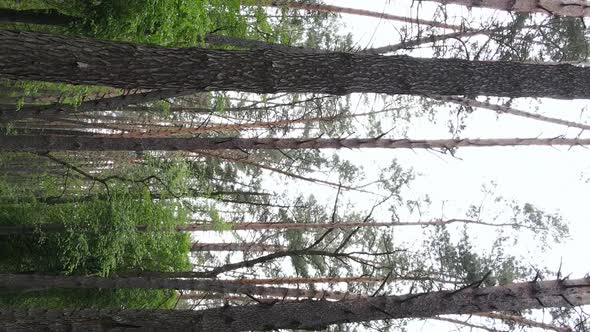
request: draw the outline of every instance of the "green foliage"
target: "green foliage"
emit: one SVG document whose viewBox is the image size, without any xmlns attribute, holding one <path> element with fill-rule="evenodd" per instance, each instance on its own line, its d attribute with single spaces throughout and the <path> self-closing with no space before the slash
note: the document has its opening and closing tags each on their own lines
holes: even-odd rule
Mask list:
<svg viewBox="0 0 590 332">
<path fill-rule="evenodd" d="M 131 197 L 114 193 L 110 201 L 94 200 L 86 202 L 53 205 L 41 203 L 0 204 L 0 225 L 32 225 L 38 229 L 32 234 L 14 234 L 1 236 L 0 250 L 3 254 L 0 258 L 0 270 L 7 272 L 34 272 L 80 275 L 112 275 L 122 271 L 150 270 L 155 271 L 181 271 L 191 268 L 188 260 L 189 240 L 188 235 L 175 232 L 164 232 L 156 230 L 187 222 L 187 213 L 175 204 L 164 202 L 154 202 L 149 199 Z M 170 304 L 167 299 L 172 293 L 167 291 L 133 290 L 100 291 L 96 290 L 74 291 L 61 290 L 44 293 L 0 297 L 0 306 L 22 306 L 35 305 L 41 307 L 51 305 L 57 307 L 62 303 L 73 303 L 80 306 L 103 307 L 153 307 Z M 66 226 L 66 230 L 61 232 L 46 232 L 42 227 L 49 224 L 60 224 Z M 136 224 L 147 225 L 154 232 L 137 232 Z M 79 293 L 85 293 L 85 297 L 79 297 Z"/>
<path fill-rule="evenodd" d="M 0 308 L 30 308 L 53 309 L 66 308 L 70 309 L 85 308 L 119 308 L 131 309 L 154 308 L 173 309 L 176 301 L 176 292 L 172 290 L 117 289 L 52 289 L 47 291 L 23 293 L 18 296 L 0 296 Z"/>
<path fill-rule="evenodd" d="M 210 205 L 208 211 L 208 215 L 211 219 L 213 225 L 213 229 L 217 231 L 226 231 L 231 230 L 231 226 L 225 222 L 221 216 L 218 209 L 213 205 L 214 204 Z"/>
<path fill-rule="evenodd" d="M 27 5 L 14 5 L 14 1 L 0 0 L 0 7 L 22 10 L 30 9 L 51 8 L 56 9 L 75 18 L 70 26 L 61 28 L 62 32 L 81 36 L 173 46 L 194 46 L 199 44 L 207 33 L 217 30 L 236 35 L 244 35 L 247 30 L 247 24 L 244 18 L 239 15 L 240 9 L 240 0 L 130 0 L 126 1 L 112 0 L 91 1 L 83 0 L 65 0 L 61 1 L 47 0 L 28 1 Z M 16 28 L 31 30 L 55 31 L 55 27 L 43 26 L 17 25 Z"/>
<path fill-rule="evenodd" d="M 80 1 L 82 17 L 82 24 L 76 27 L 79 33 L 90 36 L 109 39 L 134 41 L 165 45 L 193 45 L 197 43 L 197 39 L 206 32 L 211 23 L 205 10 L 207 1 L 169 0 L 131 0 L 127 1 L 107 0 L 98 2 L 86 1 Z"/>
<path fill-rule="evenodd" d="M 100 95 L 108 92 L 111 88 L 95 86 L 79 85 L 75 85 L 60 83 L 55 83 L 35 81 L 13 81 L 4 79 L 0 79 L 0 96 L 18 97 L 19 98 L 15 106 L 16 111 L 21 109 L 25 102 L 25 98 L 32 97 L 43 96 L 49 94 L 58 96 L 57 101 L 62 104 L 78 105 L 88 96 L 92 94 L 96 95 Z M 9 94 L 4 91 L 14 91 Z"/>
<path fill-rule="evenodd" d="M 187 217 L 177 206 L 149 200 L 124 197 L 116 197 L 109 201 L 95 200 L 87 202 L 53 205 L 41 203 L 0 204 L 0 225 L 30 225 L 40 228 L 35 234 L 22 234 L 5 236 L 5 240 L 0 244 L 3 253 L 8 253 L 0 258 L 0 268 L 5 271 L 19 272 L 24 271 L 55 272 L 69 274 L 90 274 L 109 275 L 123 267 L 128 270 L 146 269 L 151 270 L 175 270 L 189 267 L 183 254 L 188 252 L 188 239 L 182 234 L 162 232 L 137 232 L 135 228 L 136 223 L 158 228 L 184 223 Z M 65 232 L 44 232 L 42 225 L 58 224 L 67 226 Z"/>
<path fill-rule="evenodd" d="M 443 275 L 455 278 L 467 284 L 484 281 L 484 285 L 491 286 L 507 284 L 527 277 L 530 271 L 520 263 L 517 257 L 511 255 L 507 255 L 504 251 L 507 238 L 500 237 L 494 243 L 489 251 L 485 252 L 478 251 L 473 245 L 469 236 L 465 228 L 457 241 L 453 241 L 451 234 L 447 228 L 443 226 L 437 226 L 429 233 L 429 239 L 425 241 L 425 248 L 429 248 L 427 254 L 436 253 L 435 266 L 428 268 L 434 270 Z"/>
</svg>

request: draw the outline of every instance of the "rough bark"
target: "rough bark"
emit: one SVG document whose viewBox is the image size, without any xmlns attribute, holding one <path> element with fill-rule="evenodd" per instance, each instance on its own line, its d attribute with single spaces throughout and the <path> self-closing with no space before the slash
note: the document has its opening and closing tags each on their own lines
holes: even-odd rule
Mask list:
<svg viewBox="0 0 590 332">
<path fill-rule="evenodd" d="M 15 152 L 32 152 L 45 153 L 51 151 L 166 151 L 219 150 L 300 149 L 382 148 L 387 149 L 452 149 L 464 147 L 536 146 L 563 146 L 590 145 L 590 139 L 557 137 L 551 138 L 466 139 L 448 139 L 432 140 L 410 139 L 385 139 L 365 138 L 335 139 L 259 138 L 200 138 L 196 137 L 188 138 L 177 138 L 173 137 L 151 138 L 98 137 L 88 136 L 73 137 L 67 136 L 39 135 L 34 136 L 26 135 L 18 136 L 4 136 L 0 142 L 0 151 Z"/>
<path fill-rule="evenodd" d="M 463 30 L 462 26 L 455 25 L 428 20 L 413 18 L 366 10 L 321 4 L 298 3 L 293 1 L 277 0 L 261 0 L 256 3 L 263 6 L 280 7 L 285 7 L 295 9 L 300 9 L 308 11 L 313 11 L 329 13 L 347 14 L 371 17 L 387 20 L 392 20 L 412 24 L 423 25 L 427 25 L 440 28 L 456 30 Z"/>
<path fill-rule="evenodd" d="M 509 62 L 472 61 L 457 59 L 434 59 L 342 53 L 304 54 L 271 50 L 237 51 L 212 50 L 193 48 L 167 48 L 156 46 L 68 37 L 40 33 L 0 31 L 0 75 L 7 79 L 34 80 L 79 84 L 102 85 L 123 88 L 187 90 L 203 91 L 228 90 L 261 93 L 291 92 L 296 93 L 310 92 L 342 95 L 355 92 L 368 93 L 432 95 L 483 95 L 515 97 L 590 98 L 590 67 L 577 67 L 569 64 L 551 65 Z"/>
<path fill-rule="evenodd" d="M 269 287 L 246 284 L 229 283 L 222 280 L 162 278 L 154 277 L 116 277 L 106 278 L 90 276 L 53 276 L 33 274 L 0 274 L 0 290 L 6 290 L 10 292 L 16 292 L 34 290 L 45 290 L 55 288 L 80 289 L 166 289 L 193 290 L 229 294 L 244 294 L 273 297 L 300 298 L 310 298 L 340 300 L 358 298 L 363 298 L 363 295 L 337 291 L 325 291 L 319 290 L 315 291 L 303 289 L 280 287 Z"/>
<path fill-rule="evenodd" d="M 452 4 L 461 5 L 469 7 L 474 7 L 487 8 L 499 10 L 510 11 L 533 13 L 537 12 L 550 15 L 576 17 L 585 17 L 590 16 L 590 2 L 582 0 L 476 0 L 428 0 L 446 4 Z"/>
<path fill-rule="evenodd" d="M 200 243 L 196 242 L 191 245 L 191 252 L 212 251 L 245 251 L 266 252 L 270 252 L 285 251 L 289 249 L 286 246 L 266 244 L 250 243 Z"/>
<path fill-rule="evenodd" d="M 0 22 L 34 24 L 60 26 L 68 26 L 77 22 L 77 18 L 63 14 L 56 10 L 15 10 L 4 8 L 0 8 Z"/>
<path fill-rule="evenodd" d="M 422 317 L 430 317 L 446 314 L 467 314 L 496 311 L 519 311 L 530 309 L 590 304 L 590 279 L 575 279 L 517 283 L 504 286 L 477 288 L 470 287 L 454 291 L 443 291 L 392 296 L 380 296 L 334 302 L 307 300 L 302 301 L 266 303 L 244 306 L 232 306 L 198 311 L 162 310 L 50 310 L 38 309 L 22 310 L 0 309 L 0 322 L 7 331 L 21 330 L 78 331 L 122 331 L 133 328 L 146 330 L 203 331 L 214 332 L 287 329 L 322 329 L 332 324 L 401 318 Z"/>
</svg>

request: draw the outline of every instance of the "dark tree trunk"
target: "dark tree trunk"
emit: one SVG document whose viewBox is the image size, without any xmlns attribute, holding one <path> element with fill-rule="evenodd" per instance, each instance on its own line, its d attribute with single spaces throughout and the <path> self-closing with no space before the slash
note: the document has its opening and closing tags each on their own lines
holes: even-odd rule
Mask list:
<svg viewBox="0 0 590 332">
<path fill-rule="evenodd" d="M 578 67 L 570 65 L 550 65 L 501 62 L 470 61 L 458 59 L 434 59 L 342 53 L 306 54 L 269 50 L 237 51 L 210 50 L 194 48 L 167 48 L 156 46 L 67 37 L 40 33 L 0 31 L 0 76 L 7 79 L 32 80 L 78 84 L 103 85 L 122 88 L 189 90 L 203 91 L 230 90 L 260 93 L 292 92 L 297 93 L 309 92 L 342 95 L 355 92 L 368 93 L 432 95 L 483 95 L 517 97 L 590 98 L 590 67 Z"/>
<path fill-rule="evenodd" d="M 528 282 L 495 287 L 477 288 L 469 287 L 455 291 L 442 291 L 394 296 L 380 296 L 334 302 L 309 300 L 289 302 L 262 303 L 255 305 L 223 307 L 198 311 L 162 310 L 95 310 L 91 309 L 61 310 L 28 309 L 22 310 L 0 309 L 0 324 L 8 331 L 123 331 L 135 329 L 145 331 L 202 331 L 215 332 L 288 329 L 323 329 L 332 324 L 389 319 L 419 317 L 431 317 L 443 314 L 469 314 L 483 312 L 504 311 L 517 312 L 522 310 L 590 304 L 590 279 L 578 279 L 574 280 L 555 280 L 539 282 Z"/>
<path fill-rule="evenodd" d="M 0 121 L 8 121 L 25 119 L 30 118 L 40 118 L 50 120 L 60 119 L 76 112 L 99 111 L 114 110 L 129 105 L 146 103 L 164 99 L 188 95 L 196 92 L 195 91 L 185 90 L 173 90 L 167 89 L 165 90 L 156 90 L 103 98 L 84 101 L 80 105 L 58 104 L 26 106 L 16 111 L 0 111 Z"/>
<path fill-rule="evenodd" d="M 0 11 L 0 22 L 19 23 L 34 24 L 60 26 L 67 26 L 76 22 L 78 18 L 62 14 L 56 10 L 14 10 L 3 8 Z"/>
<path fill-rule="evenodd" d="M 53 276 L 33 274 L 0 274 L 0 290 L 17 293 L 33 290 L 46 290 L 54 288 L 79 289 L 87 289 L 91 288 L 102 289 L 162 289 L 195 290 L 206 292 L 233 294 L 248 294 L 262 296 L 298 298 L 321 298 L 326 297 L 339 300 L 357 298 L 361 296 L 339 291 L 311 291 L 297 288 L 275 287 L 267 287 L 250 284 L 244 284 L 228 282 L 224 280 L 196 279 L 186 279 L 151 277 L 114 277 L 108 278 L 89 276 Z"/>
<path fill-rule="evenodd" d="M 232 149 L 247 150 L 270 149 L 317 149 L 366 148 L 405 149 L 451 149 L 463 147 L 520 146 L 530 146 L 541 145 L 552 146 L 565 145 L 569 146 L 582 145 L 590 145 L 590 139 L 574 138 L 521 138 L 499 139 L 453 139 L 431 140 L 389 139 L 360 138 L 356 139 L 320 139 L 262 138 L 173 138 L 169 137 L 155 138 L 94 137 L 90 136 L 82 136 L 78 137 L 41 135 L 34 136 L 23 135 L 21 136 L 4 136 L 0 141 L 0 151 L 29 152 L 70 151 L 139 151 L 150 150 L 154 151 L 199 150 L 225 150 Z"/>
<path fill-rule="evenodd" d="M 265 252 L 269 252 L 286 251 L 289 249 L 287 247 L 279 245 L 268 244 L 250 243 L 200 243 L 196 242 L 191 245 L 191 252 L 218 251 L 244 251 Z"/>
</svg>

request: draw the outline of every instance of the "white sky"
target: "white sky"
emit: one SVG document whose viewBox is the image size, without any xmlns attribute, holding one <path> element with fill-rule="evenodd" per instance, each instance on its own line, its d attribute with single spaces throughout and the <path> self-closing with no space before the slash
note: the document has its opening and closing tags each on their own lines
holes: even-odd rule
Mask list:
<svg viewBox="0 0 590 332">
<path fill-rule="evenodd" d="M 573 273 L 571 277 L 581 277 L 590 271 L 589 257 L 590 253 L 590 242 L 587 238 L 590 233 L 590 210 L 586 207 L 590 193 L 590 184 L 585 181 L 590 175 L 590 152 L 584 148 L 521 147 L 517 148 L 478 148 L 460 149 L 456 154 L 461 160 L 448 156 L 436 155 L 428 151 L 384 150 L 341 151 L 350 160 L 361 161 L 369 168 L 375 165 L 387 165 L 392 158 L 397 158 L 404 167 L 411 167 L 422 175 L 410 186 L 417 194 L 426 193 L 435 201 L 446 201 L 460 208 L 478 202 L 473 199 L 481 196 L 481 186 L 492 181 L 498 184 L 497 192 L 505 197 L 531 203 L 544 210 L 558 212 L 569 222 L 572 238 L 561 247 L 557 247 L 544 257 L 538 257 L 534 251 L 517 253 L 529 258 L 532 263 L 543 264 L 556 270 L 562 258 L 564 274 Z M 469 119 L 462 137 L 552 137 L 565 134 L 574 138 L 580 131 L 507 115 L 499 115 L 489 110 L 478 110 Z M 343 14 L 343 19 L 360 47 L 377 47 L 396 43 L 398 34 L 395 28 L 400 24 L 377 19 Z M 560 100 L 542 100 L 538 110 L 534 110 L 535 101 L 520 98 L 517 108 L 574 121 L 580 121 L 581 110 L 589 104 L 587 100 L 568 101 Z M 408 1 L 393 1 L 377 0 L 373 1 L 333 0 L 325 3 L 341 6 L 415 17 L 416 11 L 410 9 L 412 3 Z M 436 129 L 430 124 L 422 122 L 412 125 L 408 138 L 443 138 L 449 136 L 445 124 L 440 122 Z M 469 10 L 459 6 L 454 6 L 448 11 L 460 17 L 468 15 L 484 15 L 505 14 L 487 10 Z M 439 330 L 441 325 L 421 324 L 412 325 L 410 330 L 431 331 Z M 425 1 L 420 10 L 420 17 L 428 19 L 433 6 Z M 453 208 L 445 208 L 445 217 L 453 217 Z"/>
<path fill-rule="evenodd" d="M 406 167 L 412 167 L 422 175 L 410 186 L 417 192 L 428 193 L 433 200 L 456 202 L 474 203 L 473 198 L 481 195 L 480 189 L 482 185 L 494 180 L 498 185 L 498 193 L 509 198 L 531 203 L 548 211 L 557 211 L 570 222 L 572 239 L 551 258 L 559 265 L 559 256 L 563 257 L 565 271 L 581 276 L 590 271 L 590 265 L 586 260 L 590 252 L 590 243 L 585 235 L 590 234 L 590 210 L 584 206 L 590 194 L 590 184 L 584 181 L 590 177 L 590 152 L 584 148 L 521 147 L 517 148 L 461 148 L 456 155 L 461 160 L 448 156 L 437 155 L 427 151 L 381 150 L 343 151 L 347 158 L 357 161 L 366 161 L 366 165 L 386 165 L 392 158 L 396 158 Z M 508 115 L 500 115 L 488 110 L 478 110 L 469 119 L 462 137 L 551 137 L 566 134 L 574 138 L 580 131 Z M 377 47 L 395 43 L 397 35 L 395 27 L 400 24 L 377 19 L 343 14 L 343 18 L 359 45 Z M 385 0 L 373 1 L 333 0 L 325 3 L 347 7 L 378 11 L 404 16 L 415 15 L 416 11 L 410 11 L 411 2 L 396 0 L 394 5 Z M 546 99 L 539 106 L 538 112 L 547 115 L 580 122 L 580 111 L 589 104 L 587 100 L 566 101 Z M 443 138 L 449 136 L 445 124 L 440 122 L 436 129 L 430 124 L 422 122 L 410 127 L 409 138 Z M 534 112 L 527 99 L 520 99 L 517 108 Z M 426 1 L 420 11 L 420 18 L 430 19 L 425 13 L 432 7 Z M 454 6 L 462 16 L 468 14 L 467 10 L 459 6 Z M 478 13 L 486 14 L 494 11 L 485 10 Z M 477 14 L 478 10 L 473 8 L 473 13 Z"/>
</svg>

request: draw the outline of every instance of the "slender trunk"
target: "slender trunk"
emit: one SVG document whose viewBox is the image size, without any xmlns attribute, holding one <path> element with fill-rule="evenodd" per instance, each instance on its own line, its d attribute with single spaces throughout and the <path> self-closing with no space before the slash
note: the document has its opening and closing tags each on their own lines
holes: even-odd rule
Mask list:
<svg viewBox="0 0 590 332">
<path fill-rule="evenodd" d="M 203 91 L 222 90 L 267 93 L 289 92 L 298 93 L 310 92 L 343 95 L 355 92 L 368 93 L 430 95 L 484 95 L 513 97 L 590 98 L 590 68 L 570 65 L 547 65 L 510 62 L 472 61 L 457 59 L 435 59 L 342 53 L 304 54 L 269 50 L 231 51 L 190 48 L 167 48 L 156 46 L 68 37 L 41 33 L 0 31 L 0 75 L 8 79 L 45 81 L 78 84 L 103 85 L 122 88 L 186 90 Z"/>
<path fill-rule="evenodd" d="M 427 25 L 440 28 L 456 30 L 463 30 L 462 26 L 455 25 L 428 20 L 413 18 L 373 11 L 322 4 L 316 4 L 298 3 L 293 1 L 277 0 L 260 0 L 255 3 L 262 6 L 277 7 L 285 7 L 295 9 L 300 9 L 308 11 L 312 11 L 328 13 L 347 14 L 371 17 L 387 20 L 392 20 L 412 24 L 423 25 Z"/>
<path fill-rule="evenodd" d="M 367 115 L 371 113 L 366 114 L 337 116 L 317 117 L 302 118 L 271 121 L 259 121 L 247 123 L 225 124 L 215 124 L 199 127 L 185 128 L 181 125 L 172 127 L 172 126 L 159 129 L 155 129 L 137 128 L 137 130 L 133 130 L 133 128 L 129 128 L 129 133 L 118 135 L 121 137 L 167 137 L 173 135 L 195 135 L 203 133 L 233 131 L 243 131 L 247 129 L 283 127 L 301 123 L 320 122 L 324 122 L 333 121 L 342 118 L 350 118 L 348 117 Z"/>
<path fill-rule="evenodd" d="M 490 223 L 478 220 L 462 219 L 450 219 L 446 220 L 438 220 L 423 222 L 352 222 L 330 223 L 279 223 L 257 222 L 227 222 L 224 229 L 232 231 L 241 230 L 268 230 L 272 229 L 283 230 L 293 230 L 297 229 L 302 230 L 327 229 L 346 229 L 368 227 L 389 227 L 412 226 L 440 226 L 458 223 L 471 224 L 492 227 L 517 227 L 528 228 L 535 231 L 546 231 L 547 229 L 541 226 L 537 227 L 529 226 L 516 223 Z M 169 231 L 186 232 L 209 231 L 220 231 L 210 221 L 202 220 L 193 220 L 197 223 L 182 225 L 177 225 L 172 228 L 166 228 L 154 229 L 142 224 L 136 225 L 137 230 L 141 232 L 152 231 Z M 61 224 L 41 224 L 36 226 L 22 225 L 4 225 L 0 226 L 0 234 L 22 234 L 31 233 L 35 231 L 52 232 L 58 232 L 63 231 L 67 228 Z"/>
<path fill-rule="evenodd" d="M 519 12 L 533 13 L 537 12 L 549 15 L 576 17 L 586 17 L 590 16 L 590 2 L 583 0 L 476 0 L 428 0 L 446 4 L 452 4 L 461 5 L 469 7 L 476 7 Z"/>
<path fill-rule="evenodd" d="M 433 43 L 450 39 L 457 39 L 480 35 L 489 35 L 497 31 L 505 30 L 507 28 L 503 27 L 502 28 L 473 30 L 461 31 L 452 33 L 426 36 L 406 40 L 396 44 L 360 50 L 358 53 L 363 54 L 370 54 L 375 55 L 395 52 L 404 49 L 411 49 L 417 46 L 428 43 Z"/>
<path fill-rule="evenodd" d="M 464 327 L 469 327 L 472 332 L 474 328 L 476 330 L 481 330 L 491 332 L 500 332 L 502 331 L 492 328 L 491 328 L 481 325 L 470 323 L 469 321 L 444 317 L 431 317 L 433 318 L 429 318 L 429 319 L 447 322 L 464 326 Z"/>
<path fill-rule="evenodd" d="M 191 252 L 214 251 L 243 251 L 266 252 L 270 252 L 285 251 L 289 249 L 286 246 L 266 244 L 250 243 L 196 243 L 191 244 Z"/>
<path fill-rule="evenodd" d="M 426 317 L 448 314 L 469 314 L 493 311 L 521 311 L 529 309 L 576 306 L 590 304 L 590 279 L 575 279 L 517 283 L 502 286 L 479 288 L 469 287 L 453 291 L 442 291 L 394 296 L 380 296 L 334 302 L 307 300 L 303 301 L 262 303 L 256 305 L 223 307 L 198 311 L 164 310 L 103 310 L 87 309 L 65 310 L 27 309 L 0 309 L 0 323 L 8 330 L 95 331 L 120 330 L 133 327 L 139 330 L 205 331 L 214 332 L 289 329 L 321 330 L 332 324 L 350 323 L 399 318 Z"/>
<path fill-rule="evenodd" d="M 5 289 L 9 292 L 25 292 L 29 290 L 45 290 L 55 288 L 80 289 L 96 288 L 101 289 L 164 289 L 195 290 L 228 294 L 245 294 L 284 298 L 309 298 L 338 300 L 358 298 L 364 298 L 365 296 L 346 292 L 334 291 L 311 290 L 281 287 L 269 287 L 246 284 L 229 283 L 222 280 L 161 278 L 155 277 L 114 277 L 108 278 L 89 276 L 53 276 L 33 274 L 0 274 L 0 289 Z"/>
<path fill-rule="evenodd" d="M 56 10 L 44 9 L 46 10 L 13 10 L 4 8 L 0 8 L 0 22 L 15 23 L 37 24 L 44 25 L 62 26 L 67 27 L 79 21 L 76 17 L 65 15 Z"/>
<path fill-rule="evenodd" d="M 376 55 L 395 52 L 404 49 L 410 49 L 417 46 L 428 43 L 433 43 L 440 41 L 474 36 L 482 34 L 487 35 L 491 34 L 497 31 L 506 30 L 505 26 L 500 28 L 492 29 L 469 30 L 437 35 L 433 34 L 428 36 L 423 36 L 403 41 L 399 43 L 387 46 L 363 49 L 358 51 L 359 54 L 367 54 Z M 295 53 L 296 52 L 311 54 L 326 53 L 331 52 L 328 50 L 293 46 L 249 39 L 210 34 L 206 36 L 205 41 L 211 45 L 231 46 L 244 49 L 257 50 L 267 49 L 278 50 Z"/>
<path fill-rule="evenodd" d="M 369 283 L 374 282 L 383 282 L 385 278 L 383 277 L 358 276 L 356 277 L 288 277 L 276 278 L 254 279 L 245 279 L 223 280 L 228 283 L 239 284 L 273 285 L 296 284 L 326 283 L 347 283 L 356 282 L 361 283 L 365 282 Z"/>
<path fill-rule="evenodd" d="M 276 229 L 280 230 L 297 229 L 303 230 L 324 229 L 348 229 L 360 227 L 388 227 L 419 226 L 423 227 L 430 226 L 440 226 L 458 223 L 479 225 L 493 227 L 519 227 L 530 228 L 536 231 L 543 231 L 547 229 L 543 227 L 536 227 L 532 228 L 518 223 L 491 223 L 478 220 L 466 219 L 449 219 L 445 220 L 435 220 L 423 222 L 351 222 L 329 223 L 280 223 L 258 222 L 229 222 L 225 223 L 226 229 L 234 231 L 237 230 L 263 230 Z M 196 223 L 184 225 L 179 225 L 175 230 L 190 231 L 211 231 L 216 229 L 210 222 L 205 223 Z"/>
<path fill-rule="evenodd" d="M 368 138 L 330 139 L 312 138 L 308 139 L 288 138 L 234 138 L 230 137 L 212 138 L 201 138 L 197 137 L 185 138 L 166 137 L 160 138 L 135 138 L 83 136 L 79 137 L 40 135 L 35 136 L 23 135 L 21 136 L 4 136 L 0 142 L 0 151 L 13 152 L 32 152 L 45 153 L 49 151 L 168 151 L 217 150 L 300 149 L 334 149 L 347 148 L 351 149 L 366 148 L 399 149 L 454 149 L 462 147 L 538 146 L 563 146 L 590 145 L 590 139 L 557 137 L 551 138 L 536 138 L 448 139 L 432 140 L 410 139 L 384 139 Z"/>
<path fill-rule="evenodd" d="M 103 98 L 95 99 L 82 102 L 80 105 L 56 104 L 37 106 L 26 106 L 17 111 L 0 111 L 0 121 L 18 120 L 30 118 L 39 118 L 47 120 L 59 120 L 68 115 L 75 114 L 77 112 L 114 110 L 127 105 L 146 103 L 169 98 L 177 97 L 194 93 L 196 91 L 186 90 L 178 90 L 166 89 L 164 90 L 156 90 Z"/>
<path fill-rule="evenodd" d="M 535 120 L 570 127 L 586 130 L 590 130 L 590 125 L 546 116 L 516 109 L 508 106 L 494 104 L 487 102 L 481 102 L 473 99 L 460 97 L 431 96 L 432 98 L 452 103 L 478 108 L 483 108 L 491 110 L 501 114 L 504 113 Z"/>
<path fill-rule="evenodd" d="M 513 322 L 523 326 L 540 328 L 547 330 L 552 330 L 558 332 L 573 332 L 572 328 L 566 327 L 562 327 L 536 321 L 520 316 L 513 315 L 500 313 L 477 313 L 476 316 L 480 316 L 500 320 Z"/>
</svg>

